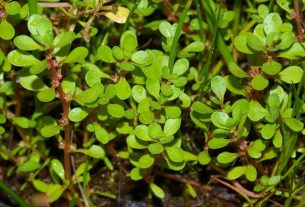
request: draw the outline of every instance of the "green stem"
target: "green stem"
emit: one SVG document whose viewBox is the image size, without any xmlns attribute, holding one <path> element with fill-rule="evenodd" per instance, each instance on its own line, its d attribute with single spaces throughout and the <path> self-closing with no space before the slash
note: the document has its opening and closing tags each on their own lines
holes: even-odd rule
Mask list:
<svg viewBox="0 0 305 207">
<path fill-rule="evenodd" d="M 217 45 L 220 52 L 226 63 L 234 62 L 234 60 L 227 46 L 224 41 L 223 37 L 219 34 L 217 40 Z M 209 29 L 212 31 L 214 30 L 216 20 L 215 18 L 215 14 L 213 10 L 211 8 L 209 1 L 205 0 L 202 0 L 202 5 L 207 14 L 207 16 L 206 14 Z"/>
<path fill-rule="evenodd" d="M 238 33 L 238 29 L 240 25 L 240 21 L 241 5 L 241 0 L 235 0 L 234 3 L 234 7 L 233 7 L 235 15 L 233 24 L 233 28 L 232 31 L 235 36 Z"/>
<path fill-rule="evenodd" d="M 217 40 L 219 35 L 218 34 L 218 25 L 220 17 L 220 11 L 217 12 L 217 17 L 215 22 L 214 23 L 214 27 L 215 27 L 213 31 L 212 32 L 212 41 L 208 56 L 206 63 L 203 66 L 203 67 L 199 73 L 199 81 L 200 81 L 202 85 L 201 89 L 203 89 L 204 86 L 207 80 L 209 74 L 209 70 L 211 63 L 212 65 L 212 61 L 217 45 Z"/>
<path fill-rule="evenodd" d="M 29 10 L 30 15 L 37 14 L 37 0 L 28 0 L 28 4 Z"/>
<path fill-rule="evenodd" d="M 169 57 L 169 69 L 172 74 L 172 72 L 176 56 L 178 43 L 184 21 L 187 15 L 187 13 L 192 3 L 192 0 L 188 0 L 183 10 L 179 20 L 178 24 L 173 40 Z"/>
<path fill-rule="evenodd" d="M 0 189 L 10 196 L 10 198 L 11 198 L 21 207 L 30 207 L 30 205 L 25 202 L 25 200 L 21 197 L 14 191 L 2 181 L 0 179 Z"/>
<path fill-rule="evenodd" d="M 195 2 L 194 0 L 197 14 L 197 16 L 199 24 L 199 32 L 200 36 L 199 36 L 202 42 L 204 39 L 204 30 L 203 25 L 202 12 L 201 12 L 199 0 L 195 0 Z"/>
<path fill-rule="evenodd" d="M 130 11 L 130 12 L 127 18 L 123 28 L 123 32 L 127 30 L 125 29 L 127 29 L 129 25 L 129 21 L 130 19 L 133 15 L 139 4 L 141 0 L 136 0 L 134 5 Z"/>
</svg>

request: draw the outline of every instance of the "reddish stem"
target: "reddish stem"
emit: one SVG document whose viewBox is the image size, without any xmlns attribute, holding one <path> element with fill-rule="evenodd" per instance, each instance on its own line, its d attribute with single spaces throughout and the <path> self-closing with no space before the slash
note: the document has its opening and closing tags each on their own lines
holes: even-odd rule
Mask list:
<svg viewBox="0 0 305 207">
<path fill-rule="evenodd" d="M 300 11 L 300 7 L 299 2 L 298 0 L 294 0 L 294 11 L 292 15 L 293 15 L 295 19 L 297 24 L 297 28 L 298 34 L 297 36 L 299 41 L 302 42 L 303 42 L 304 38 L 302 24 L 302 17 Z"/>
<path fill-rule="evenodd" d="M 69 189 L 72 194 L 76 194 L 77 193 L 74 187 L 71 172 L 71 159 L 70 155 L 71 149 L 70 150 L 71 142 L 71 126 L 68 117 L 69 109 L 70 107 L 68 94 L 65 94 L 61 86 L 61 81 L 62 77 L 61 73 L 58 69 L 58 64 L 56 60 L 49 54 L 47 56 L 48 62 L 48 66 L 51 72 L 52 78 L 52 85 L 55 89 L 57 95 L 61 102 L 63 111 L 61 119 L 58 121 L 61 126 L 64 126 L 64 159 L 65 177 L 70 181 L 69 188 Z M 79 206 L 83 206 L 81 202 L 78 199 L 77 205 Z"/>
</svg>

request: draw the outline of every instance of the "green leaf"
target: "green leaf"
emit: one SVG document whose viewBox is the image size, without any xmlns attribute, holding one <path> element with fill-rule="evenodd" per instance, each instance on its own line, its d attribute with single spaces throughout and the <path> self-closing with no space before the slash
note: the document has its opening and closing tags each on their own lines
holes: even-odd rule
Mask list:
<svg viewBox="0 0 305 207">
<path fill-rule="evenodd" d="M 75 122 L 79 122 L 86 118 L 88 116 L 88 112 L 80 107 L 76 107 L 69 111 L 68 117 L 71 121 Z"/>
<path fill-rule="evenodd" d="M 131 94 L 134 100 L 138 103 L 139 103 L 147 97 L 147 95 L 146 91 L 144 87 L 140 85 L 136 85 L 132 87 Z"/>
<path fill-rule="evenodd" d="M 48 88 L 37 75 L 27 75 L 29 76 L 24 76 L 20 77 L 20 85 L 26 89 L 32 91 L 42 91 L 48 89 Z"/>
<path fill-rule="evenodd" d="M 289 8 L 291 7 L 289 7 L 291 3 L 291 1 L 287 0 L 276 0 L 277 3 L 281 8 L 289 13 L 293 12 L 291 11 L 293 10 Z"/>
<path fill-rule="evenodd" d="M 31 66 L 29 69 L 29 72 L 34 75 L 37 74 L 38 74 L 44 71 L 48 66 L 48 61 L 45 59 L 36 64 Z"/>
<path fill-rule="evenodd" d="M 257 36 L 253 34 L 249 34 L 248 36 L 247 34 L 247 43 L 250 48 L 256 51 L 257 51 L 261 52 L 265 50 L 264 44 L 262 42 Z"/>
<path fill-rule="evenodd" d="M 189 61 L 187 59 L 183 58 L 178 60 L 177 60 L 174 65 L 173 68 L 173 73 L 177 74 L 179 76 L 183 75 L 188 69 L 189 67 Z"/>
<path fill-rule="evenodd" d="M 150 183 L 149 186 L 155 196 L 159 198 L 163 199 L 165 196 L 164 192 L 160 187 L 153 183 Z"/>
<path fill-rule="evenodd" d="M 166 147 L 165 149 L 168 156 L 171 161 L 176 162 L 183 162 L 184 160 L 184 151 L 179 147 Z"/>
<path fill-rule="evenodd" d="M 50 46 L 53 42 L 53 26 L 50 20 L 42 15 L 34 14 L 32 15 L 31 15 L 28 21 L 27 25 L 30 32 L 36 41 L 37 41 L 41 44 Z"/>
<path fill-rule="evenodd" d="M 240 78 L 238 78 L 232 75 L 229 75 L 224 77 L 225 81 L 226 79 L 226 85 L 227 89 L 233 93 L 234 94 L 238 95 L 242 95 L 246 97 L 247 97 L 248 94 L 246 89 L 245 88 L 246 81 Z"/>
<path fill-rule="evenodd" d="M 164 127 L 164 131 L 166 135 L 171 136 L 169 135 L 173 135 L 179 130 L 181 123 L 181 119 L 169 119 L 167 120 L 166 121 Z"/>
<path fill-rule="evenodd" d="M 281 50 L 285 50 L 290 48 L 295 42 L 295 35 L 292 31 L 288 31 L 283 33 L 282 32 L 280 39 L 281 39 L 281 43 L 276 46 Z"/>
<path fill-rule="evenodd" d="M 175 119 L 180 117 L 181 113 L 181 109 L 179 107 L 175 106 L 166 106 L 165 109 L 166 116 L 169 118 L 171 118 Z"/>
<path fill-rule="evenodd" d="M 126 140 L 127 143 L 129 147 L 136 149 L 143 149 L 147 148 L 148 145 L 147 142 L 141 141 L 141 140 L 136 138 L 136 136 L 131 134 L 131 135 L 128 136 Z"/>
<path fill-rule="evenodd" d="M 119 47 L 118 46 L 114 46 L 112 49 L 112 53 L 115 59 L 120 60 L 120 61 L 124 59 L 125 58 L 123 50 Z"/>
<path fill-rule="evenodd" d="M 140 122 L 144 124 L 149 124 L 153 122 L 154 120 L 154 113 L 151 111 L 142 111 L 144 112 L 140 113 L 139 118 Z"/>
<path fill-rule="evenodd" d="M 267 110 L 261 106 L 261 105 L 258 101 L 252 100 L 251 99 L 249 106 L 249 111 L 248 116 L 250 120 L 255 121 L 255 122 L 260 120 L 264 118 L 267 113 Z"/>
<path fill-rule="evenodd" d="M 248 168 L 247 166 L 239 166 L 235 167 L 228 172 L 227 176 L 229 180 L 234 180 L 238 178 L 244 174 L 245 174 L 245 173 Z"/>
<path fill-rule="evenodd" d="M 159 81 L 158 79 L 148 78 L 146 81 L 146 88 L 148 92 L 149 93 L 153 96 L 158 100 L 159 99 L 160 85 Z"/>
<path fill-rule="evenodd" d="M 264 90 L 269 84 L 268 78 L 267 80 L 263 75 L 258 75 L 254 77 L 251 81 L 251 86 L 256 90 Z"/>
<path fill-rule="evenodd" d="M 120 47 L 124 50 L 131 52 L 132 52 L 136 49 L 138 45 L 137 38 L 134 32 L 130 31 L 127 31 L 123 33 L 120 39 Z"/>
<path fill-rule="evenodd" d="M 155 161 L 154 157 L 150 156 L 152 155 L 147 154 L 142 156 L 141 156 L 138 162 L 138 167 L 143 168 L 141 169 L 146 169 L 150 167 L 154 164 L 154 159 Z"/>
<path fill-rule="evenodd" d="M 157 138 L 161 136 L 162 136 L 163 132 L 161 126 L 157 123 L 154 122 L 150 124 L 148 130 L 149 136 L 153 138 Z"/>
<path fill-rule="evenodd" d="M 8 55 L 8 59 L 11 64 L 15 66 L 22 67 L 26 67 L 34 65 L 40 62 L 37 58 L 30 54 L 26 52 L 24 52 L 17 50 L 12 50 Z"/>
<path fill-rule="evenodd" d="M 220 163 L 225 164 L 233 162 L 235 159 L 239 157 L 238 153 L 224 152 L 220 153 L 217 157 L 217 161 Z"/>
<path fill-rule="evenodd" d="M 213 112 L 211 116 L 211 120 L 213 124 L 217 127 L 226 129 L 227 127 L 226 123 L 229 118 L 229 116 L 224 112 Z"/>
<path fill-rule="evenodd" d="M 60 131 L 63 127 L 56 125 L 49 125 L 42 127 L 42 128 L 40 132 L 42 136 L 48 138 L 56 135 L 60 133 Z"/>
<path fill-rule="evenodd" d="M 46 183 L 39 180 L 34 180 L 33 183 L 33 185 L 38 191 L 46 193 L 48 190 L 50 186 L 51 185 L 47 184 Z"/>
<path fill-rule="evenodd" d="M 175 29 L 173 28 L 171 24 L 166 21 L 162 21 L 164 22 L 161 22 L 159 26 L 159 30 L 164 37 L 168 38 L 173 37 L 175 33 Z"/>
<path fill-rule="evenodd" d="M 152 143 L 154 144 L 150 144 L 148 147 L 149 152 L 152 154 L 159 154 L 163 152 L 164 150 L 164 148 L 161 144 L 157 143 Z"/>
<path fill-rule="evenodd" d="M 109 136 L 107 131 L 97 123 L 95 121 L 94 123 L 94 130 L 95 136 L 99 142 L 101 142 L 103 144 L 107 144 L 109 141 Z"/>
<path fill-rule="evenodd" d="M 103 148 L 100 146 L 96 145 L 92 145 L 89 149 L 79 149 L 75 151 L 86 154 L 94 158 L 99 159 L 104 157 L 105 156 L 105 152 Z"/>
<path fill-rule="evenodd" d="M 172 96 L 174 92 L 172 87 L 168 84 L 162 84 L 161 87 L 161 93 L 165 96 Z"/>
<path fill-rule="evenodd" d="M 223 29 L 227 27 L 232 20 L 233 20 L 235 16 L 235 12 L 233 11 L 224 11 L 219 21 L 219 25 L 218 26 Z"/>
<path fill-rule="evenodd" d="M 50 185 L 47 192 L 46 193 L 48 197 L 48 202 L 53 202 L 59 199 L 62 194 L 65 190 L 65 188 L 61 185 L 57 184 L 53 184 L 51 185 Z"/>
<path fill-rule="evenodd" d="M 13 38 L 15 34 L 15 30 L 13 26 L 8 22 L 5 20 L 1 20 L 0 25 L 0 38 L 2 38 L 4 40 L 9 40 Z"/>
<path fill-rule="evenodd" d="M 235 76 L 239 78 L 244 78 L 248 77 L 248 74 L 239 67 L 236 63 L 232 62 L 228 64 L 229 71 Z"/>
<path fill-rule="evenodd" d="M 53 100 L 55 98 L 56 94 L 55 89 L 52 87 L 44 90 L 39 91 L 37 95 L 37 98 L 42 102 L 49 102 Z"/>
<path fill-rule="evenodd" d="M 289 59 L 298 59 L 304 57 L 305 57 L 305 45 L 304 43 L 296 42 L 291 46 L 291 47 L 286 50 L 281 52 L 279 55 L 279 57 L 281 57 Z"/>
<path fill-rule="evenodd" d="M 65 93 L 73 95 L 75 91 L 75 84 L 76 84 L 73 78 L 68 76 L 69 77 L 66 77 L 62 80 L 61 85 L 62 88 L 64 92 Z"/>
<path fill-rule="evenodd" d="M 209 114 L 213 113 L 213 109 L 208 106 L 205 104 L 201 102 L 197 101 L 195 101 L 192 105 L 192 110 L 201 114 Z"/>
<path fill-rule="evenodd" d="M 121 77 L 118 83 L 115 84 L 116 91 L 116 95 L 119 99 L 124 100 L 128 99 L 130 97 L 131 93 L 131 88 L 129 84 L 125 78 L 123 77 Z"/>
<path fill-rule="evenodd" d="M 253 52 L 249 47 L 247 44 L 247 36 L 252 34 L 247 32 L 242 34 L 241 34 L 235 37 L 234 40 L 234 45 L 236 48 L 237 49 L 242 52 L 246 54 L 253 54 Z"/>
<path fill-rule="evenodd" d="M 284 121 L 287 126 L 293 131 L 295 132 L 299 132 L 303 130 L 304 126 L 304 124 L 300 121 L 296 119 L 292 118 L 287 118 L 289 119 L 285 119 Z"/>
<path fill-rule="evenodd" d="M 112 49 L 109 46 L 105 45 L 101 45 L 98 49 L 97 53 L 98 53 L 99 58 L 103 61 L 107 63 L 112 63 L 116 62 L 114 58 L 112 53 Z"/>
<path fill-rule="evenodd" d="M 303 69 L 301 67 L 297 66 L 289 66 L 279 73 L 279 79 L 289 84 L 299 83 L 301 81 L 303 73 Z"/>
<path fill-rule="evenodd" d="M 201 152 L 200 152 L 198 156 L 198 160 L 201 165 L 205 165 L 209 164 L 209 163 L 211 160 L 211 158 L 209 154 L 207 153 L 209 152 L 203 151 Z"/>
<path fill-rule="evenodd" d="M 248 180 L 252 182 L 255 181 L 257 177 L 257 173 L 256 169 L 253 165 L 249 164 L 248 166 L 247 164 L 247 168 L 245 174 L 245 175 Z"/>
<path fill-rule="evenodd" d="M 86 104 L 91 103 L 97 100 L 97 99 L 101 93 L 101 92 L 103 89 L 102 85 L 99 83 L 95 83 L 97 84 L 93 84 L 93 86 L 91 88 L 87 89 L 86 90 L 79 93 L 74 99 L 79 102 L 82 103 Z"/>
<path fill-rule="evenodd" d="M 109 114 L 113 117 L 117 118 L 121 118 L 123 117 L 125 112 L 124 113 L 124 109 L 123 106 L 122 106 L 118 104 L 108 104 L 107 106 L 107 110 Z"/>
<path fill-rule="evenodd" d="M 9 15 L 15 15 L 19 13 L 21 8 L 21 7 L 18 1 L 13 1 L 9 2 L 5 4 L 4 3 L 5 9 L 5 13 Z"/>
<path fill-rule="evenodd" d="M 263 19 L 264 18 L 269 14 L 269 10 L 267 6 L 263 4 L 260 4 L 257 10 L 258 10 L 259 17 L 260 15 Z"/>
<path fill-rule="evenodd" d="M 264 20 L 263 24 L 264 26 L 264 30 L 267 35 L 273 32 L 277 33 L 278 31 L 279 33 L 279 29 L 282 24 L 282 21 L 280 15 L 277 13 L 272 13 L 268 14 Z"/>
<path fill-rule="evenodd" d="M 283 142 L 283 138 L 280 130 L 278 128 L 278 131 L 277 129 L 273 138 L 273 144 L 276 148 L 280 148 L 281 147 Z"/>
<path fill-rule="evenodd" d="M 268 181 L 268 185 L 270 186 L 274 186 L 278 184 L 281 180 L 281 176 L 279 174 L 278 176 L 274 176 L 270 177 L 270 179 Z"/>
<path fill-rule="evenodd" d="M 269 75 L 275 75 L 281 71 L 282 67 L 283 66 L 279 63 L 275 61 L 272 60 L 267 62 L 262 65 L 262 69 L 264 72 L 265 73 Z"/>
<path fill-rule="evenodd" d="M 175 162 L 169 159 L 165 158 L 167 166 L 168 169 L 176 171 L 180 171 L 185 167 L 186 163 L 185 161 L 181 162 Z"/>
<path fill-rule="evenodd" d="M 72 50 L 66 58 L 64 62 L 67 63 L 75 63 L 73 62 L 83 63 L 85 58 L 87 57 L 88 53 L 88 49 L 84 47 L 80 46 L 81 47 L 78 47 Z"/>
<path fill-rule="evenodd" d="M 214 138 L 212 139 L 208 142 L 208 144 L 209 148 L 214 149 L 219 149 L 224 147 L 228 145 L 231 141 L 229 139 L 221 138 Z"/>
<path fill-rule="evenodd" d="M 55 48 L 61 48 L 70 44 L 71 44 L 76 37 L 75 33 L 70 31 L 68 31 L 57 35 L 54 40 L 53 44 Z"/>
<path fill-rule="evenodd" d="M 25 35 L 19 35 L 21 36 L 17 36 L 14 40 L 14 43 L 17 48 L 22 50 L 29 51 L 38 50 L 42 50 L 43 48 L 43 47 L 30 37 Z"/>
<path fill-rule="evenodd" d="M 29 160 L 25 162 L 18 166 L 17 171 L 23 173 L 31 172 L 36 170 L 40 168 L 41 165 L 39 165 L 41 164 L 35 161 Z"/>
<path fill-rule="evenodd" d="M 36 122 L 25 117 L 14 117 L 12 121 L 13 124 L 18 126 L 22 128 L 30 128 L 35 126 L 36 124 Z"/>
<path fill-rule="evenodd" d="M 149 135 L 148 130 L 149 132 L 149 127 L 145 125 L 137 125 L 134 130 L 134 132 L 138 139 L 139 138 L 140 140 L 147 141 L 152 141 L 152 139 Z"/>
<path fill-rule="evenodd" d="M 276 124 L 266 124 L 262 127 L 261 132 L 262 136 L 264 139 L 268 139 L 272 138 L 275 133 L 277 126 L 276 128 Z"/>
<path fill-rule="evenodd" d="M 54 172 L 63 180 L 65 179 L 65 171 L 63 166 L 61 162 L 57 159 L 53 159 L 51 162 L 51 167 Z"/>
<path fill-rule="evenodd" d="M 183 47 L 183 51 L 190 52 L 200 52 L 204 50 L 204 44 L 200 41 L 196 41 L 194 42 L 193 42 L 189 44 L 184 48 Z"/>
<path fill-rule="evenodd" d="M 152 54 L 149 53 L 145 51 L 141 50 L 139 51 L 138 51 L 132 54 L 131 59 L 134 63 L 141 65 L 147 65 L 152 63 L 153 59 L 153 58 Z"/>
<path fill-rule="evenodd" d="M 139 180 L 143 179 L 143 177 L 145 173 L 146 172 L 142 169 L 138 168 L 133 168 L 130 173 L 130 175 L 131 179 L 136 181 Z"/>
<path fill-rule="evenodd" d="M 218 98 L 221 102 L 223 102 L 225 93 L 226 91 L 226 83 L 223 77 L 219 76 L 216 76 L 212 78 L 211 83 L 211 88 L 214 93 Z"/>
</svg>

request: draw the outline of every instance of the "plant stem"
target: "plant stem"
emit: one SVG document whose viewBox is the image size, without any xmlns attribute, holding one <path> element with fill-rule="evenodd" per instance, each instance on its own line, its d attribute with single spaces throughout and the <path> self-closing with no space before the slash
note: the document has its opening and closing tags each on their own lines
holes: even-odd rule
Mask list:
<svg viewBox="0 0 305 207">
<path fill-rule="evenodd" d="M 130 12 L 123 27 L 123 28 L 122 32 L 126 31 L 127 27 L 128 29 L 130 19 L 133 15 L 139 4 L 141 0 L 136 0 L 134 5 L 130 11 Z"/>
<path fill-rule="evenodd" d="M 194 3 L 195 1 L 196 13 L 197 11 L 197 16 L 199 23 L 199 32 L 200 36 L 199 36 L 202 42 L 204 39 L 204 30 L 203 25 L 202 12 L 201 12 L 199 0 L 195 0 Z"/>
<path fill-rule="evenodd" d="M 57 60 L 53 58 L 51 54 L 48 54 L 46 58 L 47 58 L 48 62 L 48 66 L 51 72 L 52 78 L 52 85 L 55 89 L 59 99 L 60 99 L 62 106 L 63 111 L 62 116 L 63 117 L 59 120 L 59 124 L 64 127 L 64 161 L 65 177 L 70 181 L 69 188 L 70 192 L 73 194 L 77 194 L 76 190 L 75 190 L 72 178 L 71 171 L 71 158 L 70 154 L 71 150 L 70 148 L 71 144 L 71 125 L 69 121 L 68 116 L 70 106 L 68 97 L 67 96 L 64 92 L 61 86 L 61 82 L 62 76 L 60 71 L 58 71 L 58 64 Z M 78 206 L 82 206 L 81 202 L 79 201 L 77 202 Z"/>
<path fill-rule="evenodd" d="M 189 10 L 192 3 L 192 0 L 188 0 L 183 10 L 181 15 L 180 16 L 178 24 L 173 40 L 171 47 L 171 50 L 169 56 L 169 64 L 168 66 L 171 73 L 172 73 L 175 60 L 177 51 L 177 49 L 179 38 L 181 34 L 183 24 L 185 19 L 187 15 L 188 10 Z"/>
<path fill-rule="evenodd" d="M 217 44 L 218 48 L 222 56 L 227 64 L 231 62 L 234 62 L 234 60 L 227 46 L 224 41 L 223 37 L 219 34 L 218 33 Z M 208 26 L 211 32 L 212 30 L 213 32 L 215 25 L 216 20 L 215 18 L 215 14 L 211 8 L 210 9 L 209 2 L 206 0 L 201 0 L 202 5 L 205 11 L 206 11 L 206 15 Z"/>
<path fill-rule="evenodd" d="M 181 183 L 185 184 L 189 184 L 193 186 L 193 187 L 204 188 L 206 190 L 212 191 L 211 190 L 213 189 L 209 186 L 203 185 L 198 182 L 197 182 L 193 180 L 189 180 L 180 176 L 166 173 L 156 170 L 154 170 L 154 172 L 155 174 L 168 179 L 174 180 Z"/>
<path fill-rule="evenodd" d="M 249 202 L 250 202 L 250 200 L 248 196 L 243 192 L 242 192 L 235 186 L 222 180 L 218 178 L 213 176 L 212 178 L 211 176 L 211 179 L 226 186 L 227 187 L 241 195 L 243 198 Z"/>
<path fill-rule="evenodd" d="M 235 14 L 233 25 L 232 33 L 235 35 L 239 32 L 238 31 L 240 25 L 240 21 L 241 5 L 241 0 L 235 0 L 234 3 L 233 9 Z"/>
<path fill-rule="evenodd" d="M 21 197 L 14 191 L 2 181 L 0 179 L 0 189 L 6 193 L 8 195 L 21 207 L 30 207 L 30 205 Z"/>
<path fill-rule="evenodd" d="M 199 81 L 200 81 L 202 86 L 201 89 L 203 89 L 205 85 L 208 78 L 209 73 L 209 69 L 212 63 L 212 60 L 217 46 L 218 34 L 218 25 L 220 17 L 220 11 L 218 11 L 217 16 L 214 22 L 214 28 L 212 31 L 212 39 L 211 44 L 209 50 L 208 56 L 206 62 L 201 69 L 199 73 Z"/>
<path fill-rule="evenodd" d="M 37 0 L 28 0 L 28 4 L 29 10 L 30 15 L 37 14 Z"/>
<path fill-rule="evenodd" d="M 302 25 L 302 17 L 300 11 L 300 9 L 299 0 L 295 0 L 293 1 L 294 7 L 294 12 L 295 18 L 297 25 L 297 29 L 298 33 L 297 37 L 300 42 L 303 42 L 304 39 Z"/>
<path fill-rule="evenodd" d="M 64 2 L 60 2 L 62 3 L 39 3 L 38 2 L 39 6 L 46 8 L 61 8 L 68 7 L 72 7 L 72 5 L 68 3 Z"/>
</svg>

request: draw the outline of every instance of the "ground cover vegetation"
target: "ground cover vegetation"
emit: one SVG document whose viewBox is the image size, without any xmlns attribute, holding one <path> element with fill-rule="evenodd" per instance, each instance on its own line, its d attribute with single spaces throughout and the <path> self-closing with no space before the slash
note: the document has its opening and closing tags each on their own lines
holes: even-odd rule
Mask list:
<svg viewBox="0 0 305 207">
<path fill-rule="evenodd" d="M 303 12 L 305 8 L 305 1 L 291 0 L 236 0 L 232 1 L 190 0 L 171 1 L 167 0 L 84 0 L 0 1 L 0 186 L 3 205 L 14 206 L 232 206 L 305 206 L 304 163 L 305 159 L 304 136 L 305 93 L 304 81 L 305 53 Z"/>
</svg>

